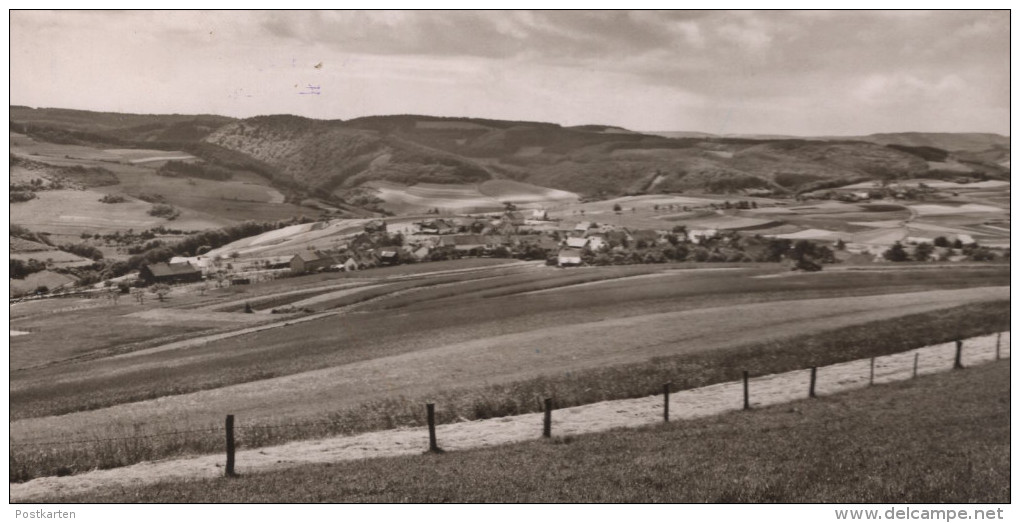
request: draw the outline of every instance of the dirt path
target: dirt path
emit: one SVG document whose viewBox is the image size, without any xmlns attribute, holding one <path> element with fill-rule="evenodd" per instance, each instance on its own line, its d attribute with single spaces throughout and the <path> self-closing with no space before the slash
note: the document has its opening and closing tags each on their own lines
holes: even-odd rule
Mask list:
<svg viewBox="0 0 1020 523">
<path fill-rule="evenodd" d="M 295 442 L 277 446 L 238 451 L 237 472 L 247 474 L 299 465 L 421 453 L 428 445 L 427 432 L 418 427 L 327 439 Z M 223 455 L 207 455 L 198 457 L 150 462 L 109 470 L 100 470 L 74 476 L 38 478 L 25 483 L 10 484 L 10 502 L 23 502 L 48 496 L 80 493 L 101 488 L 155 483 L 168 480 L 222 476 Z M 553 434 L 559 436 L 574 435 L 662 422 L 662 396 L 604 402 L 558 410 L 553 412 Z M 541 432 L 542 415 L 538 413 L 437 426 L 437 436 L 440 446 L 446 450 L 458 450 L 538 439 Z M 742 383 L 729 382 L 675 393 L 670 396 L 671 420 L 689 419 L 715 415 L 742 408 Z M 916 353 L 919 375 L 952 370 L 956 344 L 947 343 L 876 358 L 875 383 L 888 383 L 912 378 Z M 753 378 L 749 385 L 751 404 L 755 407 L 785 403 L 807 397 L 809 374 L 808 369 Z M 817 395 L 830 395 L 868 386 L 870 378 L 870 359 L 864 359 L 818 368 Z M 963 362 L 966 367 L 995 361 L 997 335 L 966 339 Z M 1007 331 L 1001 335 L 1001 357 L 1010 358 L 1010 335 Z"/>
<path fill-rule="evenodd" d="M 308 315 L 276 322 L 210 335 L 196 337 L 131 352 L 110 356 L 109 359 L 116 359 L 127 358 L 167 351 L 206 345 L 212 342 L 243 335 L 315 320 L 337 314 L 337 311 L 328 311 L 320 313 Z"/>
</svg>

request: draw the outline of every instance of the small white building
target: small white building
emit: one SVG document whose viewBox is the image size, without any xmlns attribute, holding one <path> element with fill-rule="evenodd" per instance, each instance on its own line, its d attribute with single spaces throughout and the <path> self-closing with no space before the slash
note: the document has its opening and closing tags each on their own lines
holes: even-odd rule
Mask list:
<svg viewBox="0 0 1020 523">
<path fill-rule="evenodd" d="M 589 240 L 587 238 L 569 237 L 566 241 L 568 247 L 581 249 L 588 245 Z"/>
<path fill-rule="evenodd" d="M 560 251 L 558 255 L 558 264 L 560 267 L 569 266 L 579 266 L 582 262 L 582 254 L 580 250 L 568 248 Z"/>
<path fill-rule="evenodd" d="M 592 251 L 596 251 L 600 250 L 603 246 L 607 244 L 603 236 L 590 236 L 586 238 L 588 242 L 588 246 Z"/>
<path fill-rule="evenodd" d="M 702 229 L 698 230 L 689 230 L 687 233 L 688 238 L 695 243 L 700 243 L 704 240 L 716 236 L 718 232 L 716 229 Z"/>
</svg>

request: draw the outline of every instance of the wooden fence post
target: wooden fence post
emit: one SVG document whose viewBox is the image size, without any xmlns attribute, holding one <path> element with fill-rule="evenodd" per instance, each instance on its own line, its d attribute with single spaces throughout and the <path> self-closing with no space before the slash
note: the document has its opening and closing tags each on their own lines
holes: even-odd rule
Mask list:
<svg viewBox="0 0 1020 523">
<path fill-rule="evenodd" d="M 916 378 L 918 375 L 918 371 L 919 353 L 915 353 L 915 355 L 913 369 L 913 378 Z"/>
<path fill-rule="evenodd" d="M 963 369 L 962 358 L 962 352 L 963 342 L 957 339 L 956 344 L 956 352 L 954 364 L 954 369 Z"/>
<path fill-rule="evenodd" d="M 817 367 L 812 366 L 810 375 L 809 398 L 816 398 L 816 391 Z"/>
<path fill-rule="evenodd" d="M 663 385 L 664 403 L 664 422 L 669 422 L 669 408 L 670 394 L 671 382 L 668 382 Z"/>
<path fill-rule="evenodd" d="M 1002 332 L 997 333 L 996 350 L 996 361 L 1000 360 L 1001 337 Z"/>
<path fill-rule="evenodd" d="M 430 403 L 426 403 L 427 417 L 427 421 L 429 436 L 429 452 L 440 452 L 440 449 L 437 444 L 435 425 L 435 415 L 434 404 Z"/>
<path fill-rule="evenodd" d="M 744 410 L 750 410 L 749 393 L 749 373 L 745 370 L 743 373 L 743 382 L 744 404 Z"/>
<path fill-rule="evenodd" d="M 870 369 L 869 382 L 869 386 L 873 386 L 874 384 L 875 368 L 876 357 L 872 357 L 870 361 Z"/>
<path fill-rule="evenodd" d="M 544 403 L 543 436 L 545 438 L 551 438 L 551 423 L 552 405 L 553 401 L 552 398 L 545 398 Z"/>
<path fill-rule="evenodd" d="M 235 450 L 234 427 L 234 415 L 231 414 L 226 416 L 225 429 L 226 427 L 226 464 L 225 473 L 226 477 L 235 477 Z"/>
</svg>

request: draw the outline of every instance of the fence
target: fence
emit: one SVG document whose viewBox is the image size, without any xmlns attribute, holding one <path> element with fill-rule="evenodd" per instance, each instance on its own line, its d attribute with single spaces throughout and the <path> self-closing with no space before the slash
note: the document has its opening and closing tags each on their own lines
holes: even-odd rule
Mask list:
<svg viewBox="0 0 1020 523">
<path fill-rule="evenodd" d="M 643 398 L 607 401 L 615 415 L 631 417 L 595 429 L 600 430 L 614 426 L 638 426 L 659 420 L 670 423 L 671 412 L 690 418 L 808 398 L 879 383 L 915 378 L 922 374 L 964 368 L 969 365 L 1002 359 L 1004 346 L 1009 350 L 1008 334 L 1000 333 L 959 341 L 888 355 L 758 377 L 745 369 L 742 381 L 723 383 L 679 391 L 672 391 L 672 382 L 663 383 L 660 394 Z M 12 447 L 52 447 L 153 438 L 190 436 L 194 434 L 225 435 L 226 465 L 224 472 L 228 477 L 237 475 L 237 433 L 254 433 L 294 427 L 335 426 L 336 422 L 327 420 L 265 425 L 235 425 L 235 416 L 228 414 L 224 428 L 208 428 L 108 438 L 37 442 L 11 443 Z M 541 398 L 541 438 L 553 437 L 554 412 L 562 434 L 590 432 L 591 412 L 599 413 L 600 404 L 590 404 L 556 410 L 554 397 Z M 420 443 L 422 451 L 437 453 L 443 452 L 436 422 L 436 404 L 428 402 L 425 406 L 428 439 L 408 438 L 402 441 L 404 453 Z M 502 436 L 487 439 L 486 444 L 508 443 L 539 436 L 536 413 L 515 416 L 527 427 L 534 427 L 530 437 Z M 445 425 L 455 449 L 472 446 L 466 441 L 471 435 L 467 422 Z M 368 433 L 354 438 L 378 437 L 379 433 Z M 517 421 L 500 418 L 482 422 L 500 422 Z M 419 429 L 396 429 L 407 434 Z"/>
</svg>

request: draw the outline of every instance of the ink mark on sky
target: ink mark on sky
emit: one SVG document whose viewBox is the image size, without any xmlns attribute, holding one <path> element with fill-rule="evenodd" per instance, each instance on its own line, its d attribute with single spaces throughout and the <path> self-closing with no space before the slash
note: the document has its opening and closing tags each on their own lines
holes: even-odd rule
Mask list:
<svg viewBox="0 0 1020 523">
<path fill-rule="evenodd" d="M 304 95 L 321 95 L 321 86 L 317 85 L 308 84 L 305 91 L 299 91 L 298 95 L 299 94 Z"/>
</svg>

